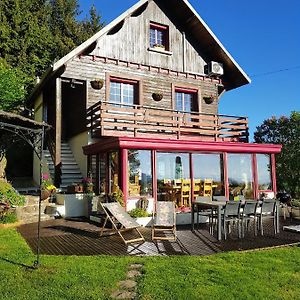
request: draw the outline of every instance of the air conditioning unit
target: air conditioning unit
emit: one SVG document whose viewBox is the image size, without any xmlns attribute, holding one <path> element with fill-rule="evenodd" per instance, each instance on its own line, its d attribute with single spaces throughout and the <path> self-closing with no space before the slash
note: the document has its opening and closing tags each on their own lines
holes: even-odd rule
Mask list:
<svg viewBox="0 0 300 300">
<path fill-rule="evenodd" d="M 207 68 L 207 74 L 210 76 L 220 76 L 224 74 L 223 64 L 221 63 L 216 62 L 212 61 L 208 63 Z"/>
</svg>

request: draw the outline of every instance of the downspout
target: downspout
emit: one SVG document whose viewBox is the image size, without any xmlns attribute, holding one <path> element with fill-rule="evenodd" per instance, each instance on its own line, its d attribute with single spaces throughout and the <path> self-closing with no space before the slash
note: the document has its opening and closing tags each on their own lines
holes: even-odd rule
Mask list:
<svg viewBox="0 0 300 300">
<path fill-rule="evenodd" d="M 183 53 L 182 57 L 183 61 L 183 72 L 186 72 L 186 39 L 185 32 L 182 32 L 182 45 Z"/>
</svg>

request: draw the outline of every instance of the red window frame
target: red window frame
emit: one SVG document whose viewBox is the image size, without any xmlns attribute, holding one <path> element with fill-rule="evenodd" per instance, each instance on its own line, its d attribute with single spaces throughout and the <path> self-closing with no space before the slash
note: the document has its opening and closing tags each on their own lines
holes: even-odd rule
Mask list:
<svg viewBox="0 0 300 300">
<path fill-rule="evenodd" d="M 123 78 L 111 76 L 109 78 L 109 84 L 111 84 L 113 82 L 124 84 L 128 84 L 133 85 L 134 89 L 134 95 L 133 104 L 135 105 L 140 104 L 139 97 L 139 81 L 137 80 Z M 110 98 L 109 96 L 109 100 L 110 102 Z M 110 95 L 110 92 L 109 93 Z"/>
<path fill-rule="evenodd" d="M 174 94 L 174 109 L 176 109 L 176 93 L 192 94 L 191 112 L 199 112 L 198 94 L 198 90 L 196 89 L 180 87 L 175 87 Z"/>
<path fill-rule="evenodd" d="M 154 48 L 154 45 L 151 44 L 151 30 L 156 30 L 161 32 L 162 33 L 163 41 L 164 50 L 168 51 L 169 49 L 169 28 L 167 25 L 157 24 L 159 23 L 150 22 L 150 31 L 149 36 L 150 48 Z"/>
</svg>

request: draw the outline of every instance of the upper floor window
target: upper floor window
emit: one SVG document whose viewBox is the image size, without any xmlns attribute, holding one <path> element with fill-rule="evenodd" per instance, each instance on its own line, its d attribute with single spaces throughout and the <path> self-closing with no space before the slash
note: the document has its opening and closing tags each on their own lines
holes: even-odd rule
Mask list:
<svg viewBox="0 0 300 300">
<path fill-rule="evenodd" d="M 116 78 L 111 77 L 110 82 L 110 94 L 109 101 L 112 103 L 130 105 L 128 106 L 133 105 L 137 103 L 138 83 L 137 81 L 124 79 Z"/>
<path fill-rule="evenodd" d="M 168 26 L 158 24 L 150 22 L 150 48 L 161 48 L 161 50 L 165 50 L 168 51 L 169 49 L 169 30 Z"/>
<path fill-rule="evenodd" d="M 175 110 L 189 113 L 195 111 L 197 111 L 197 91 L 195 90 L 181 89 L 177 89 L 176 87 L 175 94 Z"/>
</svg>

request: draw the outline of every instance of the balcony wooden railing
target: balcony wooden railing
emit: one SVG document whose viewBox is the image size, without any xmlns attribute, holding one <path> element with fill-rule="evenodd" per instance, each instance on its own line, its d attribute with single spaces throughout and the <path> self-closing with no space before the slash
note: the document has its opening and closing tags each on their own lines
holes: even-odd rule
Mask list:
<svg viewBox="0 0 300 300">
<path fill-rule="evenodd" d="M 241 117 L 225 115 L 215 115 L 200 113 L 187 113 L 164 109 L 137 105 L 113 104 L 104 101 L 100 101 L 87 110 L 88 125 L 93 137 L 114 136 L 153 137 L 180 139 L 207 140 L 222 141 L 231 141 L 248 142 L 248 121 L 246 117 Z"/>
</svg>

